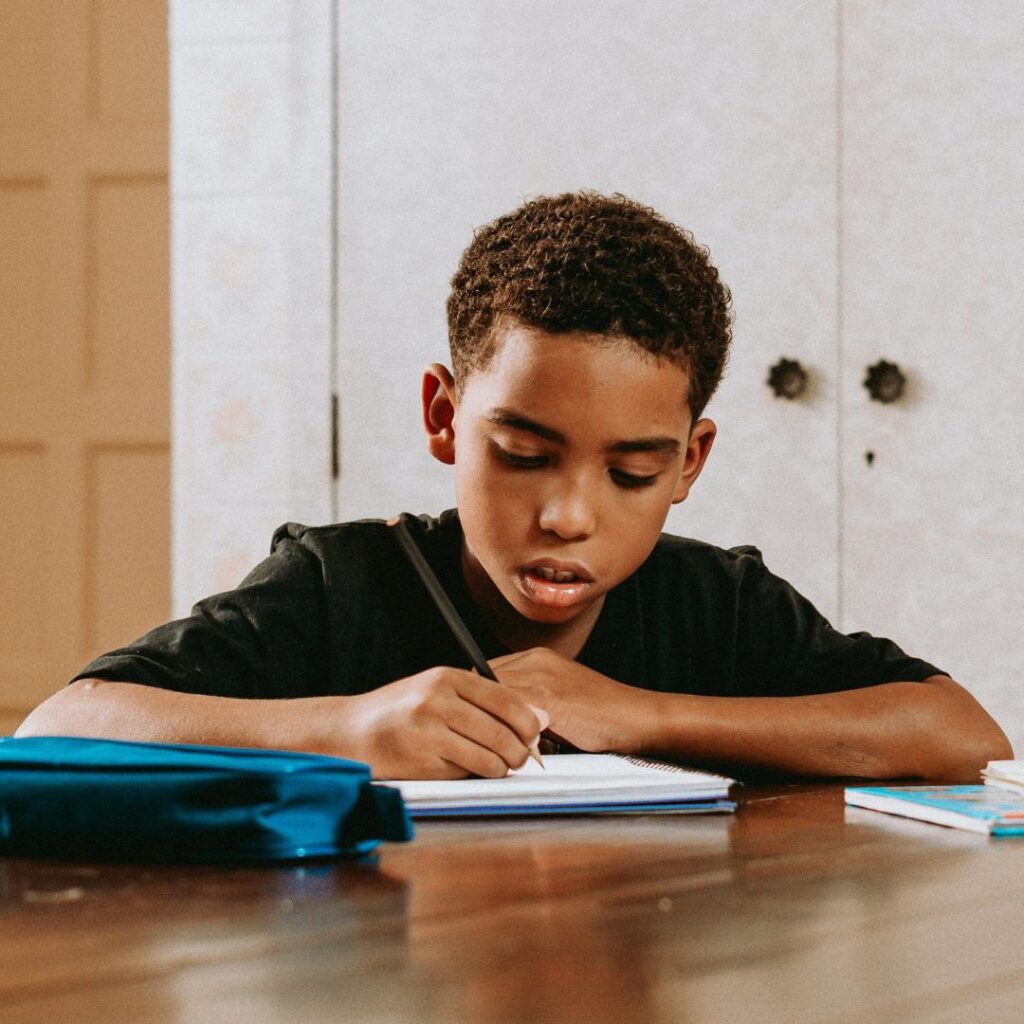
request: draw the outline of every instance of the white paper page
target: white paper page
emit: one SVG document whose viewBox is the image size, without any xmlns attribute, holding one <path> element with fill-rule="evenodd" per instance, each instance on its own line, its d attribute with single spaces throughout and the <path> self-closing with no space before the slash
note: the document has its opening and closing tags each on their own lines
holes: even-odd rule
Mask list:
<svg viewBox="0 0 1024 1024">
<path fill-rule="evenodd" d="M 617 756 L 606 754 L 566 754 L 547 756 L 544 769 L 531 760 L 515 772 L 502 779 L 420 780 L 387 781 L 387 785 L 399 788 L 405 800 L 412 805 L 424 803 L 462 805 L 484 801 L 495 806 L 526 804 L 537 800 L 576 802 L 587 802 L 603 797 L 628 800 L 664 799 L 677 795 L 684 799 L 700 797 L 712 798 L 725 795 L 731 780 L 717 775 L 672 766 L 667 769 L 636 764 Z"/>
<path fill-rule="evenodd" d="M 1001 779 L 1024 786 L 1024 760 L 1001 760 L 989 762 L 981 774 L 987 778 Z"/>
</svg>

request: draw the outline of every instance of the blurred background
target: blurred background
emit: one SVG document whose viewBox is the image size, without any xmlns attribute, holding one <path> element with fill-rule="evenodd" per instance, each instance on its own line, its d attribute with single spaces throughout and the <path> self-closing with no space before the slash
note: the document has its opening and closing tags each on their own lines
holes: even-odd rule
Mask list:
<svg viewBox="0 0 1024 1024">
<path fill-rule="evenodd" d="M 455 503 L 450 471 L 428 458 L 419 426 L 419 373 L 428 362 L 447 359 L 444 307 L 449 277 L 474 228 L 536 195 L 580 188 L 623 192 L 656 208 L 704 243 L 734 295 L 736 341 L 728 375 L 708 411 L 721 433 L 694 494 L 671 514 L 667 529 L 727 546 L 750 542 L 842 629 L 877 631 L 947 670 L 974 691 L 1024 750 L 1024 689 L 1021 678 L 1024 577 L 1024 276 L 1024 7 L 1015 0 L 388 0 L 0 0 L 0 670 L 0 724 L 6 730 L 96 653 L 124 643 L 208 593 L 233 587 L 265 553 L 276 524 L 438 511 Z"/>
</svg>

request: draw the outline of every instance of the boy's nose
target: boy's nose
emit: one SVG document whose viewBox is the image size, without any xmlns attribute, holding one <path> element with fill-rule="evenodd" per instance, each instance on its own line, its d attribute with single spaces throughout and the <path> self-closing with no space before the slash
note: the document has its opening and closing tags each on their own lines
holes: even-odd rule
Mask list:
<svg viewBox="0 0 1024 1024">
<path fill-rule="evenodd" d="M 582 489 L 575 489 L 571 492 L 552 496 L 544 503 L 539 518 L 539 524 L 543 530 L 557 534 L 561 538 L 566 540 L 583 538 L 593 533 L 595 522 L 593 506 Z"/>
</svg>

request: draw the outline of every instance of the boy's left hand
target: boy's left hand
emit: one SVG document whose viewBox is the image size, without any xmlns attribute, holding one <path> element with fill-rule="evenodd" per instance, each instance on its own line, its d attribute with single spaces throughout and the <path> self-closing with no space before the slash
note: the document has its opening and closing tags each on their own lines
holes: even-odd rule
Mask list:
<svg viewBox="0 0 1024 1024">
<path fill-rule="evenodd" d="M 647 705 L 653 693 L 620 683 L 545 648 L 533 648 L 493 659 L 489 663 L 501 684 L 514 689 L 532 705 L 548 712 L 549 732 L 585 751 L 608 751 L 635 752 L 644 748 L 644 721 L 650 722 L 653 712 Z"/>
</svg>

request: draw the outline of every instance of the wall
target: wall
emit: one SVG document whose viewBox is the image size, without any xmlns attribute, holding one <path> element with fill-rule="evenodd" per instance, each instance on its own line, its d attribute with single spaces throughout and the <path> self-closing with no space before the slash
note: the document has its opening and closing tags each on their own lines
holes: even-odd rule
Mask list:
<svg viewBox="0 0 1024 1024">
<path fill-rule="evenodd" d="M 382 5 L 357 0 L 343 5 L 339 39 L 340 373 L 344 442 L 339 504 L 341 518 L 439 509 L 454 503 L 450 473 L 427 457 L 419 426 L 418 378 L 425 363 L 447 359 L 444 307 L 449 278 L 474 227 L 516 206 L 529 196 L 583 187 L 628 193 L 690 229 L 705 246 L 736 296 L 735 350 L 727 378 L 707 412 L 723 427 L 706 473 L 687 502 L 672 511 L 668 529 L 725 544 L 759 543 L 772 567 L 795 578 L 830 615 L 837 608 L 836 261 L 835 8 L 818 2 L 700 4 L 608 2 L 422 5 L 412 1 Z M 806 403 L 783 407 L 763 386 L 768 367 L 784 354 L 798 358 L 816 373 L 813 393 Z M 793 544 L 795 521 L 814 559 Z"/>
<path fill-rule="evenodd" d="M 969 684 L 1024 747 L 1024 694 L 1019 684 L 1019 635 L 1024 616 L 1024 472 L 1017 450 L 1024 410 L 1019 337 L 1024 196 L 1019 154 L 1024 150 L 1024 20 L 1012 2 L 879 3 L 872 0 L 699 3 L 625 2 L 379 4 L 357 0 L 343 5 L 339 38 L 339 369 L 344 445 L 338 500 L 342 518 L 439 509 L 454 502 L 450 471 L 427 456 L 419 423 L 418 378 L 424 363 L 446 357 L 444 306 L 448 279 L 473 228 L 536 194 L 581 187 L 623 191 L 658 208 L 706 244 L 735 297 L 735 345 L 726 379 L 708 411 L 721 430 L 707 469 L 687 502 L 671 512 L 667 529 L 724 544 L 756 543 L 770 567 L 789 578 L 844 630 L 868 629 L 891 637 Z M 863 386 L 866 367 L 882 357 L 899 364 L 909 378 L 905 397 L 890 407 L 871 401 Z M 810 394 L 792 403 L 775 398 L 765 384 L 768 368 L 782 355 L 798 359 L 811 373 Z"/>
<path fill-rule="evenodd" d="M 338 518 L 437 510 L 454 502 L 450 472 L 428 458 L 421 437 L 417 397 L 421 367 L 446 356 L 444 301 L 449 277 L 473 228 L 535 194 L 581 187 L 623 191 L 655 206 L 706 243 L 736 298 L 736 347 L 726 380 L 708 411 L 721 430 L 707 473 L 667 527 L 723 544 L 757 543 L 770 567 L 791 579 L 844 629 L 871 628 L 938 662 L 971 686 L 1024 746 L 1017 638 L 1024 615 L 1024 478 L 1011 439 L 1020 436 L 1022 367 L 1014 332 L 1024 298 L 1018 275 L 1024 231 L 1019 110 L 1024 106 L 1024 27 L 1012 1 L 875 2 L 866 0 L 699 3 L 568 0 L 557 4 L 347 0 L 337 6 L 337 89 L 331 83 L 322 30 L 333 5 L 254 4 L 242 29 L 233 5 L 177 2 L 172 22 L 175 228 L 175 522 L 176 606 L 232 582 L 260 555 L 272 525 L 284 518 L 324 519 L 330 510 L 326 405 L 332 309 L 336 317 L 341 473 L 334 499 Z M 894 407 L 870 402 L 862 386 L 865 367 L 882 356 L 898 362 L 908 374 L 907 396 Z M 796 403 L 776 399 L 764 381 L 779 356 L 798 358 L 811 374 L 810 392 Z M 337 295 L 329 294 L 331 193 L 323 178 L 335 153 Z M 337 148 L 322 119 L 336 100 Z"/>
<path fill-rule="evenodd" d="M 182 615 L 199 596 L 233 587 L 268 550 L 272 530 L 287 519 L 323 522 L 331 517 L 330 442 L 333 222 L 333 4 L 325 0 L 305 0 L 300 4 L 266 0 L 240 5 L 229 0 L 173 0 L 171 7 L 171 128 L 173 379 L 173 606 Z"/>
</svg>

